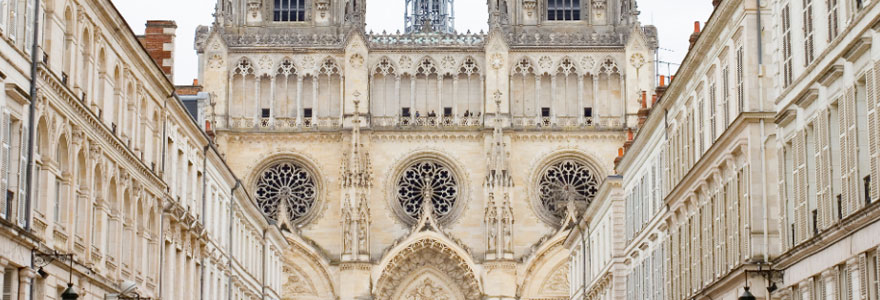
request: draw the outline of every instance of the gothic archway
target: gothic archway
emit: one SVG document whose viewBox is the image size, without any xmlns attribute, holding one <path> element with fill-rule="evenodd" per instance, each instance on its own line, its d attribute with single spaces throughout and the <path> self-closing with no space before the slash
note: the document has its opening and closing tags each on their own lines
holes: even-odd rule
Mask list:
<svg viewBox="0 0 880 300">
<path fill-rule="evenodd" d="M 481 292 L 476 274 L 469 264 L 460 255 L 457 251 L 439 240 L 424 238 L 410 244 L 395 254 L 391 260 L 385 263 L 374 292 L 376 300 L 478 300 L 482 298 Z"/>
</svg>

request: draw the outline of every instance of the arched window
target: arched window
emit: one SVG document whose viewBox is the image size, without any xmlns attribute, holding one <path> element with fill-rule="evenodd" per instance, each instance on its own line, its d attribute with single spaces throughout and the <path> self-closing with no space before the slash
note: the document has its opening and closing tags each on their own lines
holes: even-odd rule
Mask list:
<svg viewBox="0 0 880 300">
<path fill-rule="evenodd" d="M 574 21 L 581 20 L 581 0 L 547 0 L 547 21 Z"/>
<path fill-rule="evenodd" d="M 271 166 L 261 173 L 256 184 L 256 199 L 259 206 L 268 217 L 274 220 L 279 220 L 282 216 L 294 223 L 302 222 L 312 212 L 317 200 L 317 187 L 314 177 L 311 172 L 302 166 L 293 162 L 282 162 Z"/>
<path fill-rule="evenodd" d="M 306 0 L 274 0 L 274 21 L 279 22 L 297 22 L 306 21 L 306 10 L 307 12 Z"/>
</svg>

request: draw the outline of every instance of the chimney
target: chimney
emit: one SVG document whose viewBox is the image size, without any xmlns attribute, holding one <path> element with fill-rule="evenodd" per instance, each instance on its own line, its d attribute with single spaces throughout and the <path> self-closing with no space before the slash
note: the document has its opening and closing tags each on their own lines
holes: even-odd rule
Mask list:
<svg viewBox="0 0 880 300">
<path fill-rule="evenodd" d="M 646 91 L 642 91 L 641 108 L 637 113 L 638 117 L 638 128 L 642 128 L 646 122 L 650 113 L 650 109 L 648 108 L 647 101 L 647 96 Z"/>
<path fill-rule="evenodd" d="M 695 21 L 694 26 L 694 31 L 692 35 L 690 37 L 690 43 L 689 50 L 693 48 L 699 37 L 701 32 L 700 29 L 700 23 L 699 21 Z"/>
<path fill-rule="evenodd" d="M 141 42 L 155 62 L 161 67 L 166 76 L 173 80 L 174 53 L 175 49 L 174 40 L 176 36 L 177 25 L 175 21 L 161 20 L 151 20 L 146 23 L 145 34 L 139 38 Z"/>
<path fill-rule="evenodd" d="M 660 77 L 660 83 L 655 89 L 654 101 L 653 101 L 652 106 L 652 108 L 663 95 L 667 89 L 666 81 L 666 77 L 662 75 Z"/>
<path fill-rule="evenodd" d="M 615 166 L 619 165 L 620 161 L 622 161 L 624 154 L 625 151 L 624 148 L 619 148 L 618 152 L 618 156 L 615 158 L 614 162 Z"/>
<path fill-rule="evenodd" d="M 634 141 L 634 133 L 631 127 L 630 129 L 627 129 L 627 139 L 624 144 L 624 150 L 627 151 L 628 151 L 631 146 L 633 145 Z"/>
</svg>

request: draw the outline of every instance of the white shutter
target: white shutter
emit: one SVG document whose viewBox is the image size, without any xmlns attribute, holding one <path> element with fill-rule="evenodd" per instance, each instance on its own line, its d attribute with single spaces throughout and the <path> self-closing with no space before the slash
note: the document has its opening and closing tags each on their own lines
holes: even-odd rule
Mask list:
<svg viewBox="0 0 880 300">
<path fill-rule="evenodd" d="M 806 193 L 807 189 L 806 182 L 806 165 L 805 136 L 803 131 L 799 131 L 795 134 L 793 147 L 794 151 L 794 161 L 795 167 L 793 172 L 794 186 L 795 227 L 794 240 L 796 245 L 806 239 L 806 228 L 808 215 L 806 203 Z"/>
<path fill-rule="evenodd" d="M 856 93 L 854 87 L 850 87 L 846 94 L 847 107 L 846 111 L 847 117 L 847 140 L 847 154 L 846 156 L 848 169 L 847 170 L 847 187 L 849 190 L 849 214 L 853 213 L 862 207 L 863 201 L 859 201 L 862 189 L 859 188 L 860 179 L 858 175 L 858 145 L 857 141 L 858 137 L 856 112 L 857 108 L 856 101 Z"/>
<path fill-rule="evenodd" d="M 15 284 L 14 277 L 17 269 L 11 268 L 6 268 L 2 271 L 4 272 L 3 281 L 2 300 L 12 300 L 13 292 L 13 284 Z"/>
<path fill-rule="evenodd" d="M 877 113 L 875 99 L 877 95 L 877 86 L 875 80 L 875 69 L 869 69 L 866 73 L 866 97 L 868 134 L 870 165 L 869 167 L 871 180 L 869 190 L 869 197 L 872 202 L 880 198 L 880 186 L 876 182 L 880 176 L 880 168 L 877 167 L 880 162 L 880 148 L 878 148 L 878 142 Z"/>
<path fill-rule="evenodd" d="M 752 227 L 747 224 L 750 222 L 750 209 L 749 205 L 750 201 L 749 199 L 750 191 L 750 169 L 749 165 L 744 165 L 741 169 L 741 186 L 738 191 L 739 201 L 739 218 L 743 222 L 738 229 L 742 235 L 741 241 L 739 245 L 741 253 L 739 261 L 749 261 L 751 253 L 749 252 L 751 235 L 750 231 L 745 229 Z"/>
<path fill-rule="evenodd" d="M 4 114 L 0 114 L 0 134 L 0 143 L 2 143 L 2 147 L 0 147 L 0 176 L 2 176 L 2 180 L 0 180 L 0 204 L 3 218 L 8 218 L 8 203 L 7 192 L 9 187 L 10 163 L 9 155 L 10 149 L 10 134 L 9 118 L 8 114 L 2 113 Z"/>
<path fill-rule="evenodd" d="M 778 149 L 777 160 L 778 165 L 777 170 L 777 181 L 779 202 L 781 205 L 779 222 L 782 233 L 781 244 L 783 251 L 787 251 L 794 240 L 794 238 L 791 234 L 790 228 L 787 227 L 788 222 L 787 218 L 791 218 L 793 216 L 787 216 L 787 211 L 786 206 L 790 199 L 793 195 L 787 195 L 786 180 L 786 173 L 791 171 L 786 169 L 785 147 L 781 144 Z M 735 226 L 728 226 L 731 228 L 735 228 Z M 731 213 L 730 208 L 727 213 Z"/>
<path fill-rule="evenodd" d="M 834 196 L 832 190 L 831 166 L 832 164 L 831 158 L 829 124 L 829 117 L 827 109 L 819 112 L 818 123 L 818 127 L 815 144 L 817 153 L 816 160 L 817 172 L 816 176 L 817 180 L 818 199 L 818 225 L 820 229 L 825 229 L 834 223 L 835 214 L 834 213 Z"/>
<path fill-rule="evenodd" d="M 19 153 L 20 157 L 19 163 L 18 186 L 17 200 L 18 212 L 18 219 L 19 225 L 23 227 L 27 222 L 27 208 L 25 198 L 27 182 L 27 175 L 28 163 L 27 159 L 28 147 L 28 129 L 24 122 L 21 122 L 22 124 L 19 131 L 20 141 Z"/>
<path fill-rule="evenodd" d="M 868 269 L 867 258 L 866 253 L 861 253 L 858 257 L 859 290 L 860 300 L 867 300 L 869 295 L 868 292 L 869 281 L 868 274 Z"/>
<path fill-rule="evenodd" d="M 853 172 L 856 168 L 855 160 L 856 156 L 855 139 L 855 120 L 851 111 L 855 108 L 855 89 L 852 87 L 848 87 L 844 98 L 840 100 L 838 109 L 840 130 L 841 170 L 841 188 L 842 208 L 843 216 L 847 216 L 856 210 L 855 205 L 858 201 L 857 182 L 857 175 Z"/>
</svg>

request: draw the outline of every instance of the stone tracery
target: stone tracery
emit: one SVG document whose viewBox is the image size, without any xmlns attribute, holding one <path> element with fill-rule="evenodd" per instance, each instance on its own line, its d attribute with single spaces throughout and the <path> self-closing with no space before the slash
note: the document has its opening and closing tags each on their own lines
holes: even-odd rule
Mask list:
<svg viewBox="0 0 880 300">
<path fill-rule="evenodd" d="M 584 163 L 571 159 L 567 159 L 551 165 L 544 170 L 538 183 L 538 195 L 543 214 L 557 222 L 565 217 L 567 208 L 569 203 L 573 203 L 579 207 L 583 207 L 589 204 L 595 196 L 598 191 L 599 181 L 594 171 L 587 167 Z"/>
<path fill-rule="evenodd" d="M 397 203 L 410 221 L 418 219 L 424 199 L 430 198 L 435 216 L 439 220 L 444 220 L 451 212 L 457 201 L 459 188 L 454 173 L 446 166 L 440 163 L 432 161 L 420 161 L 411 165 L 402 172 L 397 183 Z"/>
<path fill-rule="evenodd" d="M 311 212 L 316 203 L 317 197 L 317 188 L 312 174 L 301 166 L 291 162 L 283 162 L 271 166 L 261 173 L 256 185 L 255 197 L 259 206 L 266 215 L 272 219 L 278 221 L 284 216 L 292 223 L 296 223 L 300 221 Z"/>
</svg>

